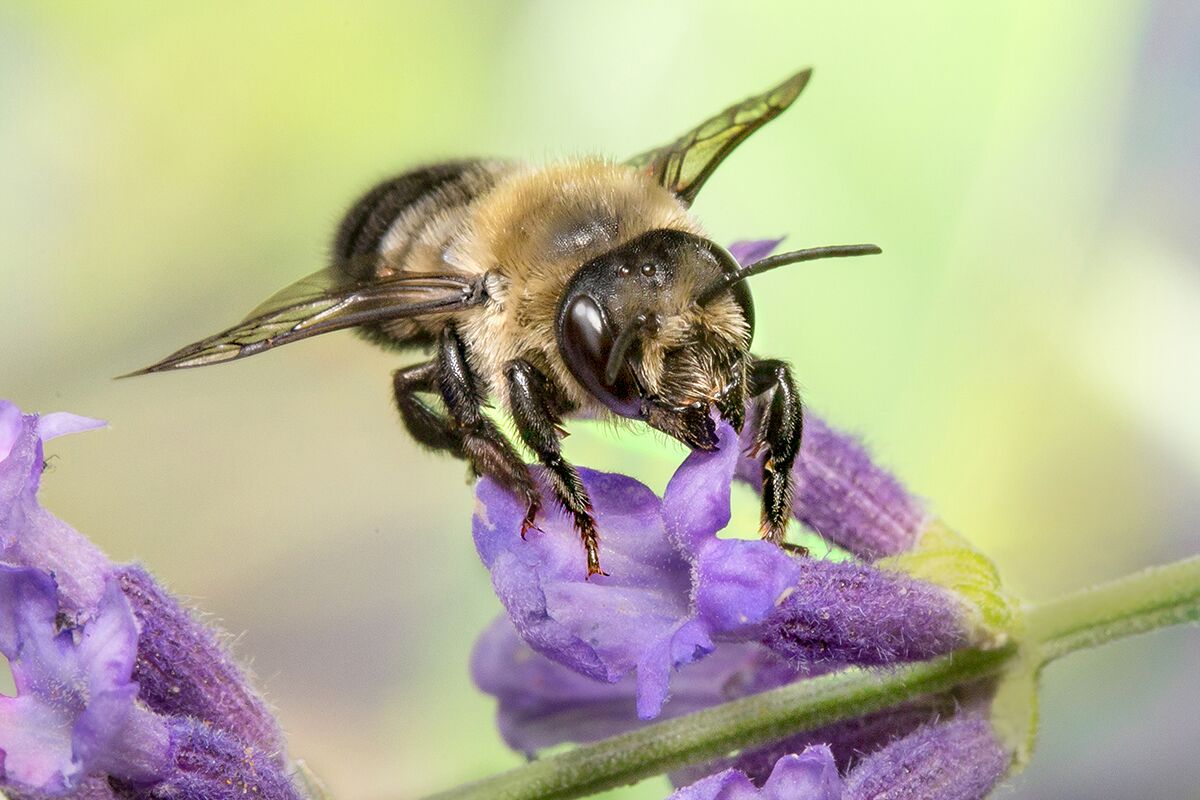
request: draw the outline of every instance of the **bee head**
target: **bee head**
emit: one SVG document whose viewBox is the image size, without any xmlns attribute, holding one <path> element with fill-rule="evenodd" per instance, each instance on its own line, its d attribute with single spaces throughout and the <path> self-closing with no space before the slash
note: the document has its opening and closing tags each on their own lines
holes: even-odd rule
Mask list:
<svg viewBox="0 0 1200 800">
<path fill-rule="evenodd" d="M 707 449 L 715 446 L 715 432 L 710 412 L 713 408 L 739 428 L 744 414 L 748 352 L 753 333 L 753 308 L 748 284 L 733 281 L 740 267 L 727 251 L 705 238 L 684 231 L 663 229 L 649 231 L 583 264 L 565 287 L 556 316 L 557 345 L 571 374 L 591 394 L 618 416 L 643 420 L 694 448 Z"/>
</svg>

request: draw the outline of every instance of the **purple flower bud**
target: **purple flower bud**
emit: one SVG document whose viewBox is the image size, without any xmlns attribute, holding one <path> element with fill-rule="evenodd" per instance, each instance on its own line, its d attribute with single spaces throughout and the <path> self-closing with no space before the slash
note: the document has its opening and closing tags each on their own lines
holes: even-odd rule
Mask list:
<svg viewBox="0 0 1200 800">
<path fill-rule="evenodd" d="M 251 686 L 243 672 L 231 659 L 215 631 L 202 623 L 174 597 L 163 590 L 143 568 L 133 565 L 118 568 L 115 574 L 141 626 L 133 675 L 140 687 L 139 699 L 153 710 L 165 714 L 190 716 L 216 729 L 231 732 L 241 741 L 282 759 L 284 748 L 279 726 L 261 698 Z"/>
<path fill-rule="evenodd" d="M 846 779 L 845 800 L 872 800 L 886 796 L 898 800 L 979 800 L 987 795 L 1003 777 L 1010 764 L 1010 756 L 997 739 L 989 723 L 978 717 L 962 717 L 927 726 L 882 748 L 865 759 Z"/>
<path fill-rule="evenodd" d="M 850 435 L 836 431 L 806 409 L 800 454 L 793 468 L 796 484 L 793 511 L 795 518 L 827 540 L 865 559 L 872 560 L 905 551 L 911 547 L 927 523 L 927 514 L 919 500 L 911 495 L 893 475 L 874 464 L 865 449 Z M 737 466 L 737 476 L 761 491 L 763 454 L 754 459 L 745 454 Z M 756 420 L 751 416 L 742 431 L 742 448 L 745 453 L 752 447 Z"/>
<path fill-rule="evenodd" d="M 677 791 L 668 800 L 843 800 L 842 784 L 832 754 L 827 746 L 817 745 L 808 748 L 801 753 L 786 755 L 776 762 L 769 776 L 761 788 L 756 787 L 744 773 L 731 769 L 711 776 Z"/>
<path fill-rule="evenodd" d="M 175 717 L 170 722 L 170 772 L 165 780 L 148 788 L 138 789 L 121 785 L 122 796 L 134 800 L 244 800 L 249 797 L 258 800 L 301 800 L 302 796 L 288 775 L 281 770 L 275 755 L 247 745 L 227 732 L 211 728 L 201 721 L 191 717 Z"/>
<path fill-rule="evenodd" d="M 931 658 L 969 644 L 959 603 L 946 590 L 902 575 L 848 562 L 834 563 L 810 560 L 801 562 L 795 591 L 781 602 L 762 626 L 764 643 L 780 654 L 801 664 L 850 663 L 866 666 L 884 665 Z"/>
</svg>

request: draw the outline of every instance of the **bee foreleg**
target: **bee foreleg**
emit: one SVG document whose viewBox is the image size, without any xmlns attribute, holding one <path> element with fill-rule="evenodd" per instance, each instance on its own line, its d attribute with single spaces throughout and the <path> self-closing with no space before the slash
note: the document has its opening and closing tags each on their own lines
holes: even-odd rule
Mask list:
<svg viewBox="0 0 1200 800">
<path fill-rule="evenodd" d="M 450 417 L 450 431 L 458 440 L 458 454 L 467 460 L 476 474 L 491 477 L 522 498 L 528 504 L 521 534 L 533 527 L 541 503 L 540 494 L 522 458 L 505 436 L 482 411 L 484 399 L 466 356 L 465 346 L 452 325 L 448 325 L 441 335 L 436 363 L 436 384 Z"/>
<path fill-rule="evenodd" d="M 761 359 L 753 362 L 750 372 L 751 393 L 759 410 L 754 448 L 756 452 L 766 449 L 762 478 L 762 537 L 778 544 L 783 544 L 791 512 L 794 488 L 792 468 L 799 451 L 802 434 L 802 406 L 790 366 L 785 362 L 773 359 Z"/>
<path fill-rule="evenodd" d="M 572 516 L 586 551 L 587 575 L 604 574 L 599 565 L 599 538 L 592 512 L 592 504 L 575 468 L 562 457 L 560 441 L 558 407 L 548 379 L 532 365 L 525 360 L 513 360 L 506 368 L 509 409 L 522 440 L 548 471 L 557 500 Z"/>
</svg>

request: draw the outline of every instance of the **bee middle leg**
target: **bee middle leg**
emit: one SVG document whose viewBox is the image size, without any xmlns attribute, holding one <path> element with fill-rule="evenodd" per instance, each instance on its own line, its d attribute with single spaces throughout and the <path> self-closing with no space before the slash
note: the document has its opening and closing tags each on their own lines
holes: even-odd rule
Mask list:
<svg viewBox="0 0 1200 800">
<path fill-rule="evenodd" d="M 523 442 L 536 456 L 549 473 L 556 497 L 560 503 L 573 517 L 574 525 L 584 544 L 588 577 L 598 574 L 604 575 L 599 562 L 599 539 L 590 499 L 576 469 L 561 456 L 559 402 L 548 379 L 529 362 L 515 359 L 506 368 L 509 409 Z"/>
<path fill-rule="evenodd" d="M 762 474 L 762 514 L 761 531 L 764 539 L 783 545 L 792 507 L 794 488 L 793 465 L 798 455 L 802 436 L 802 405 L 790 367 L 785 361 L 773 359 L 756 359 L 751 366 L 749 378 L 751 393 L 759 410 L 754 452 L 767 451 Z"/>
<path fill-rule="evenodd" d="M 419 397 L 419 393 L 432 393 L 437 391 L 438 361 L 430 361 L 398 370 L 393 373 L 393 387 L 396 403 L 406 428 L 412 437 L 421 444 L 433 450 L 445 450 L 460 458 L 465 458 L 460 437 L 453 428 L 452 422 L 443 411 L 436 410 Z"/>
<path fill-rule="evenodd" d="M 430 447 L 448 450 L 469 463 L 475 474 L 489 476 L 523 499 L 527 508 L 522 527 L 522 536 L 532 526 L 541 505 L 541 495 L 524 461 L 501 431 L 482 411 L 484 396 L 466 358 L 465 346 L 453 326 L 447 326 L 442 335 L 435 360 L 427 364 L 396 372 L 397 400 L 403 418 L 414 438 Z M 446 408 L 447 415 L 439 414 L 412 395 L 418 391 L 434 391 L 440 395 Z"/>
</svg>

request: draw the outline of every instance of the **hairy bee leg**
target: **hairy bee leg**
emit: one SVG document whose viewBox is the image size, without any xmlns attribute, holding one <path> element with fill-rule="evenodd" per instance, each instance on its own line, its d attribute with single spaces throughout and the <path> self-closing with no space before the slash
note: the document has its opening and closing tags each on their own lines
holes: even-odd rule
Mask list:
<svg viewBox="0 0 1200 800">
<path fill-rule="evenodd" d="M 541 497 L 525 463 L 507 438 L 482 411 L 484 397 L 467 360 L 465 346 L 454 327 L 447 324 L 439 341 L 436 375 L 436 384 L 452 421 L 452 430 L 458 439 L 462 457 L 468 461 L 476 474 L 492 477 L 525 501 L 527 510 L 522 525 L 522 536 L 535 525 L 536 517 L 541 505 Z"/>
<path fill-rule="evenodd" d="M 766 448 L 767 454 L 763 468 L 762 499 L 762 537 L 777 544 L 783 543 L 791 513 L 794 488 L 792 468 L 799 451 L 802 434 L 802 406 L 790 366 L 785 362 L 773 359 L 754 360 L 750 372 L 751 392 L 759 409 L 755 450 Z"/>
<path fill-rule="evenodd" d="M 522 440 L 549 472 L 557 500 L 572 515 L 586 552 L 587 577 L 598 574 L 604 575 L 599 562 L 599 537 L 592 511 L 593 507 L 576 469 L 562 457 L 560 441 L 558 403 L 545 376 L 532 365 L 524 360 L 514 360 L 506 368 L 509 409 Z"/>
</svg>

